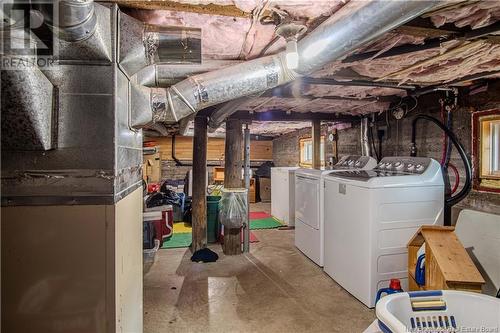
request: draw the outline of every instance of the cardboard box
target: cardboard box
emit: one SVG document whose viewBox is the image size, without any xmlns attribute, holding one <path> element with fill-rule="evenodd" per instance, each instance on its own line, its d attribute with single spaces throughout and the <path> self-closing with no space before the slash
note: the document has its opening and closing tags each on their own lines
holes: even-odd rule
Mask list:
<svg viewBox="0 0 500 333">
<path fill-rule="evenodd" d="M 250 179 L 249 197 L 249 202 L 251 203 L 255 203 L 256 201 L 256 194 L 255 179 L 253 178 Z"/>
<path fill-rule="evenodd" d="M 154 182 L 153 183 L 161 181 L 161 162 L 160 154 L 159 152 L 149 155 L 143 155 L 143 179 L 148 183 Z"/>
<path fill-rule="evenodd" d="M 260 198 L 262 202 L 270 202 L 271 200 L 271 179 L 269 178 L 259 178 L 259 182 L 260 182 L 259 186 L 260 192 Z"/>
</svg>

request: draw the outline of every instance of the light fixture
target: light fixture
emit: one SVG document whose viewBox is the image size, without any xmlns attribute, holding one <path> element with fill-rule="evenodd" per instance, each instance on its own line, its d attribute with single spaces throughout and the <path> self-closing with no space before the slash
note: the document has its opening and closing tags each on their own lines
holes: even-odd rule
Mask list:
<svg viewBox="0 0 500 333">
<path fill-rule="evenodd" d="M 286 64 L 288 68 L 293 70 L 298 68 L 299 62 L 299 55 L 297 47 L 297 41 L 300 36 L 306 32 L 307 28 L 305 25 L 299 24 L 292 22 L 287 22 L 281 24 L 277 26 L 275 33 L 279 36 L 283 37 L 287 42 L 286 47 Z"/>
<path fill-rule="evenodd" d="M 299 61 L 299 57 L 297 47 L 297 42 L 295 39 L 291 39 L 287 41 L 286 48 L 286 59 L 287 67 L 291 69 L 297 69 L 298 67 Z"/>
</svg>

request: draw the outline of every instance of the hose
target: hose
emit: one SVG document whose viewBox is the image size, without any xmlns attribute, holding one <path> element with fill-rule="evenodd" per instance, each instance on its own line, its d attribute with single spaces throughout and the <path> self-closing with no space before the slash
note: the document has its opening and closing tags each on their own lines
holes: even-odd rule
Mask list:
<svg viewBox="0 0 500 333">
<path fill-rule="evenodd" d="M 458 188 L 460 180 L 460 178 L 459 173 L 457 169 L 453 164 L 449 163 L 448 164 L 448 168 L 451 168 L 454 173 L 455 177 L 455 182 L 453 187 L 451 190 L 450 194 L 454 194 Z"/>
<path fill-rule="evenodd" d="M 435 124 L 444 131 L 453 144 L 457 150 L 463 162 L 465 170 L 465 183 L 463 187 L 457 195 L 445 198 L 445 204 L 450 207 L 456 204 L 462 200 L 467 196 L 471 189 L 472 179 L 472 170 L 470 162 L 467 157 L 464 147 L 460 144 L 454 133 L 450 130 L 442 123 L 437 119 L 433 117 L 426 115 L 417 115 L 413 120 L 412 124 L 411 145 L 411 150 L 410 155 L 415 157 L 417 153 L 416 144 L 416 125 L 419 119 L 427 120 Z"/>
</svg>

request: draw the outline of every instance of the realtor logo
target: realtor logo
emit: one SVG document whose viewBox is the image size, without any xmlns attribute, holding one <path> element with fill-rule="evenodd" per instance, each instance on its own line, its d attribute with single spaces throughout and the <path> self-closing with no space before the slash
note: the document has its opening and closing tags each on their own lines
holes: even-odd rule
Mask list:
<svg viewBox="0 0 500 333">
<path fill-rule="evenodd" d="M 57 21 L 57 2 L 50 1 L 8 0 L 1 3 L 0 8 L 0 30 L 1 36 L 0 55 L 2 56 L 1 69 L 21 69 L 34 66 L 43 67 L 53 66 L 56 53 L 57 44 L 55 35 L 51 28 L 51 24 Z"/>
</svg>

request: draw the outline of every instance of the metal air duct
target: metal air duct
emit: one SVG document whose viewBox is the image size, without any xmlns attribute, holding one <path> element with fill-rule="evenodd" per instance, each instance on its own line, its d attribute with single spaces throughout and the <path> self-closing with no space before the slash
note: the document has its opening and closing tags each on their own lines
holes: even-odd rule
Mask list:
<svg viewBox="0 0 500 333">
<path fill-rule="evenodd" d="M 157 89 L 154 94 L 163 101 L 157 104 L 158 98 L 153 99 L 153 117 L 155 121 L 174 122 L 207 107 L 273 88 L 277 86 L 294 80 L 297 76 L 311 73 L 321 68 L 331 62 L 344 56 L 355 49 L 429 10 L 437 4 L 439 0 L 401 1 L 374 0 L 369 2 L 361 1 L 350 2 L 298 43 L 298 50 L 300 59 L 298 68 L 292 72 L 286 66 L 284 51 L 277 55 L 260 58 L 211 72 L 193 76 L 172 86 L 160 93 Z"/>
<path fill-rule="evenodd" d="M 54 125 L 53 112 L 54 108 L 54 88 L 50 82 L 40 70 L 35 66 L 30 67 L 17 70 L 10 69 L 2 71 L 1 90 L 1 130 L 2 134 L 1 139 L 2 150 L 48 150 L 54 148 L 55 143 L 53 137 L 54 133 L 53 129 Z M 22 58 L 8 58 L 11 63 L 14 61 L 19 62 L 23 60 Z M 2 59 L 5 61 L 6 57 Z"/>
<path fill-rule="evenodd" d="M 148 66 L 155 64 L 197 64 L 201 63 L 201 29 L 197 28 L 173 27 L 165 27 L 149 25 L 128 15 L 121 13 L 119 18 L 120 20 L 120 29 L 119 64 L 123 72 L 130 77 Z"/>
<path fill-rule="evenodd" d="M 71 42 L 82 41 L 92 36 L 95 31 L 97 24 L 97 18 L 95 13 L 93 0 L 59 0 L 55 2 L 59 5 L 56 7 L 52 4 L 41 4 L 37 7 L 43 15 L 46 23 L 61 39 Z"/>
</svg>

